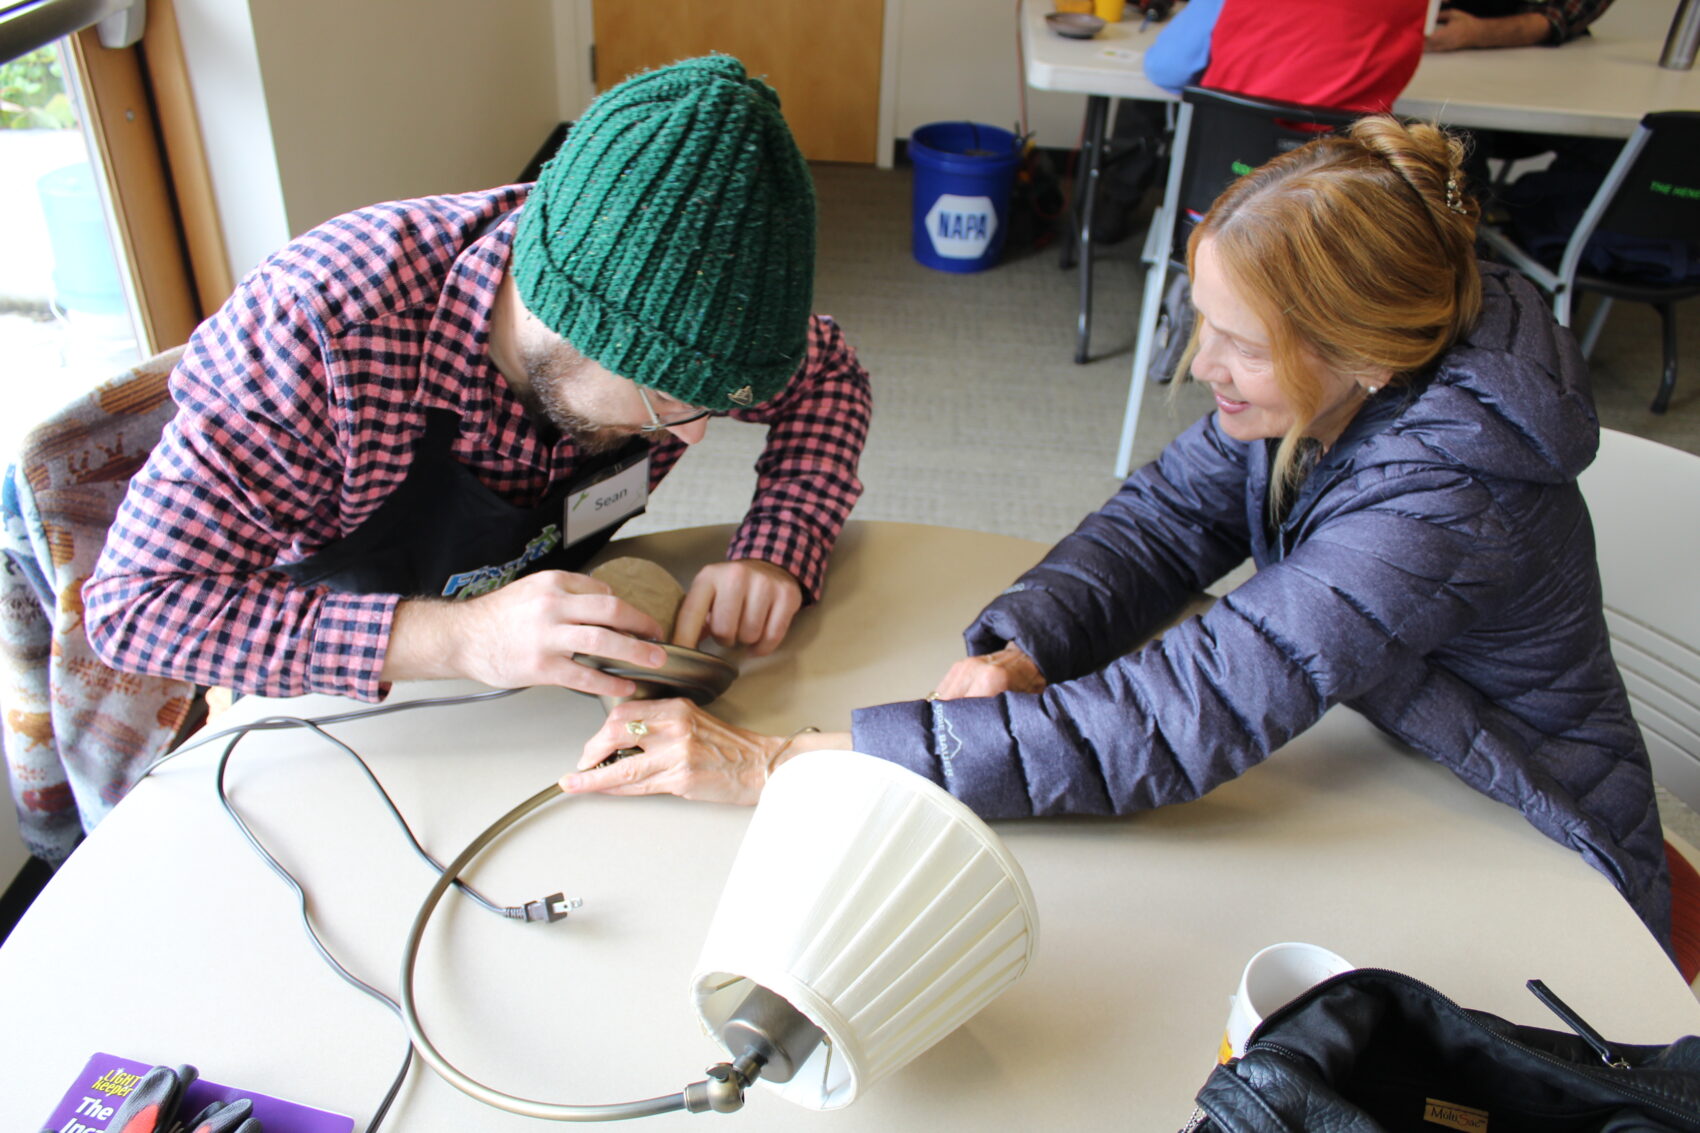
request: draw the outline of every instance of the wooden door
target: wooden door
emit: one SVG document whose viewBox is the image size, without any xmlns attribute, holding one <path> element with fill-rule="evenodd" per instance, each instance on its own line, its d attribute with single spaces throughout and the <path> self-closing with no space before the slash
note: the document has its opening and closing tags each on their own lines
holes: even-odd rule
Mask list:
<svg viewBox="0 0 1700 1133">
<path fill-rule="evenodd" d="M 689 57 L 720 51 L 741 59 L 751 74 L 762 77 L 780 93 L 782 110 L 806 159 L 871 164 L 877 160 L 879 92 L 884 0 L 838 0 L 822 4 L 777 0 L 599 0 L 594 4 L 595 78 L 599 93 L 633 73 Z"/>
</svg>

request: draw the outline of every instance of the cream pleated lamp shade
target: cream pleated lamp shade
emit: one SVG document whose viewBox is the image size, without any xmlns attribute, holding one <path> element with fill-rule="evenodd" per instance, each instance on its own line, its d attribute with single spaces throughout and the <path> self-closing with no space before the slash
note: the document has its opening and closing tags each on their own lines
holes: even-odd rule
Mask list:
<svg viewBox="0 0 1700 1133">
<path fill-rule="evenodd" d="M 775 771 L 752 818 L 706 940 L 693 981 L 693 996 L 704 1027 L 715 1036 L 755 983 L 781 996 L 827 1035 L 789 1081 L 758 1083 L 799 1105 L 822 1110 L 846 1106 L 873 1082 L 895 1071 L 969 1019 L 1025 972 L 1037 945 L 1038 925 L 1034 900 L 1021 868 L 996 834 L 964 805 L 931 782 L 895 764 L 853 751 L 821 751 L 795 757 Z"/>
</svg>

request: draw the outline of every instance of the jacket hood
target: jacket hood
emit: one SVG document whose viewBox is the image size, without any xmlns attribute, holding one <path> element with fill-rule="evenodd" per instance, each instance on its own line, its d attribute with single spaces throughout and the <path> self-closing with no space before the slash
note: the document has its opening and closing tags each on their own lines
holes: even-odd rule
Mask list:
<svg viewBox="0 0 1700 1133">
<path fill-rule="evenodd" d="M 1528 281 L 1507 266 L 1481 263 L 1483 310 L 1476 326 L 1442 358 L 1435 371 L 1410 389 L 1389 389 L 1377 401 L 1395 401 L 1393 420 L 1367 441 L 1357 457 L 1379 463 L 1441 459 L 1488 476 L 1541 483 L 1570 483 L 1592 461 L 1598 444 L 1599 427 L 1585 362 L 1570 332 L 1556 323 L 1545 300 Z M 1382 416 L 1371 412 L 1365 425 Z"/>
</svg>

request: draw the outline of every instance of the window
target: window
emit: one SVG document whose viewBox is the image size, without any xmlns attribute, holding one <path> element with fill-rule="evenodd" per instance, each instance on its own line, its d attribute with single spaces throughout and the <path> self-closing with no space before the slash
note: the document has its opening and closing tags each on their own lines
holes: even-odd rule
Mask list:
<svg viewBox="0 0 1700 1133">
<path fill-rule="evenodd" d="M 228 273 L 207 195 L 197 198 L 203 170 L 170 0 L 151 0 L 148 27 L 140 46 L 108 47 L 94 26 L 10 57 L 0 67 L 0 360 L 8 412 L 0 420 L 0 464 L 11 462 L 23 433 L 63 405 L 146 356 L 184 341 L 204 312 L 200 292 L 215 306 L 229 292 Z M 0 7 L 0 59 L 21 11 L 42 27 L 39 11 L 60 6 L 49 2 Z M 111 0 L 77 0 L 67 5 L 78 19 L 125 7 Z M 182 222 L 180 203 L 195 209 L 193 237 Z M 204 273 L 195 275 L 189 251 L 198 239 Z"/>
</svg>

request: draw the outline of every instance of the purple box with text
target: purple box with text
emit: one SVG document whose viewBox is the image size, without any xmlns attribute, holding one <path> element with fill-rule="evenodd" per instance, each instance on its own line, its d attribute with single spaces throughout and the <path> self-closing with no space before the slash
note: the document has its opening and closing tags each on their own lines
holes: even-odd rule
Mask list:
<svg viewBox="0 0 1700 1133">
<path fill-rule="evenodd" d="M 44 1133 L 107 1133 L 109 1122 L 133 1088 L 154 1064 L 102 1053 L 92 1055 L 42 1129 Z M 352 1133 L 352 1118 L 243 1089 L 228 1087 L 198 1077 L 189 1087 L 177 1109 L 186 1123 L 214 1101 L 232 1102 L 245 1097 L 253 1101 L 253 1115 L 267 1133 Z"/>
</svg>

